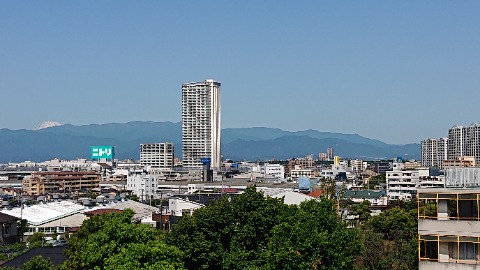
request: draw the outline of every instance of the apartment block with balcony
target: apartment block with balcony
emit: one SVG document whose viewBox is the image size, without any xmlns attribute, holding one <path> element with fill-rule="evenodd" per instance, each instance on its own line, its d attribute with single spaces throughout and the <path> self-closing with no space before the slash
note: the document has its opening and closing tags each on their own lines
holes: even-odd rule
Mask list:
<svg viewBox="0 0 480 270">
<path fill-rule="evenodd" d="M 422 270 L 464 270 L 480 270 L 480 189 L 476 188 L 434 188 L 430 189 L 418 189 L 418 243 L 419 269 Z"/>
<path fill-rule="evenodd" d="M 419 183 L 419 172 L 416 170 L 403 170 L 405 164 L 397 162 L 393 162 L 393 171 L 387 171 L 386 173 L 387 195 L 390 200 L 409 200 L 416 196 L 417 191 L 417 187 Z"/>
<path fill-rule="evenodd" d="M 22 181 L 22 186 L 23 192 L 27 195 L 39 195 L 53 193 L 63 192 L 67 193 L 76 192 L 98 188 L 102 178 L 100 173 L 96 172 L 36 172 Z"/>
<path fill-rule="evenodd" d="M 183 167 L 191 169 L 201 169 L 203 165 L 202 159 L 209 158 L 211 161 L 211 168 L 221 168 L 221 147 L 220 143 L 221 139 L 220 102 L 220 90 L 221 84 L 213 80 L 206 80 L 202 82 L 182 83 L 182 143 Z"/>
<path fill-rule="evenodd" d="M 447 160 L 448 144 L 448 138 L 441 138 L 437 139 L 426 139 L 421 142 L 421 162 L 422 166 L 429 167 L 435 167 L 440 168 L 443 160 Z"/>
<path fill-rule="evenodd" d="M 144 166 L 148 166 L 152 168 L 172 168 L 174 165 L 174 144 L 166 142 L 164 143 L 156 143 L 140 144 L 140 164 Z"/>
</svg>

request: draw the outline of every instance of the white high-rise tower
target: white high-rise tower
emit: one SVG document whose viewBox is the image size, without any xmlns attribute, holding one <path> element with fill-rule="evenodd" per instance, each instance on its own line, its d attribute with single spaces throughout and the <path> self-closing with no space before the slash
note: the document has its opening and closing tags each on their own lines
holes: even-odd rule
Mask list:
<svg viewBox="0 0 480 270">
<path fill-rule="evenodd" d="M 211 158 L 211 168 L 220 168 L 221 164 L 221 160 L 220 141 L 221 137 L 220 116 L 220 83 L 213 80 L 207 80 L 202 82 L 182 83 L 182 138 L 183 166 L 186 168 L 202 168 L 202 158 Z"/>
</svg>

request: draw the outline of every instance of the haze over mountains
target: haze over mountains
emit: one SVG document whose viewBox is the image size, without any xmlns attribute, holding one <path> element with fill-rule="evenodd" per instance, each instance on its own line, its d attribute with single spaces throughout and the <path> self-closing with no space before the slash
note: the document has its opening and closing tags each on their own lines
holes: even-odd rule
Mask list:
<svg viewBox="0 0 480 270">
<path fill-rule="evenodd" d="M 125 123 L 96 124 L 76 126 L 68 124 L 64 125 L 55 125 L 37 130 L 18 130 L 0 129 L 0 162 L 41 161 L 57 158 L 64 159 L 89 158 L 90 145 L 114 145 L 117 159 L 139 159 L 139 147 L 140 143 L 165 142 L 174 142 L 176 156 L 181 157 L 181 123 L 136 121 Z M 320 152 L 326 152 L 327 147 L 333 147 L 335 154 L 345 158 L 357 158 L 369 160 L 376 159 L 388 159 L 399 156 L 409 159 L 413 158 L 420 159 L 420 144 L 395 145 L 387 144 L 378 140 L 371 139 L 355 134 L 347 134 L 309 130 L 293 132 L 274 128 L 254 127 L 252 128 L 228 128 L 222 130 L 222 153 L 225 159 L 242 160 L 275 159 L 287 159 L 312 154 L 317 158 Z"/>
</svg>

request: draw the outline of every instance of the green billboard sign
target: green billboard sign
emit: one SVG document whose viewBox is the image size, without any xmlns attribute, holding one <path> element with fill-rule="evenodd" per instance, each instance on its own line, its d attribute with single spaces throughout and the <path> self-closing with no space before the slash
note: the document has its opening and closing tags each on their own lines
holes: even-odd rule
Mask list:
<svg viewBox="0 0 480 270">
<path fill-rule="evenodd" d="M 112 146 L 91 146 L 90 150 L 91 158 L 92 159 L 114 159 L 114 147 Z"/>
</svg>

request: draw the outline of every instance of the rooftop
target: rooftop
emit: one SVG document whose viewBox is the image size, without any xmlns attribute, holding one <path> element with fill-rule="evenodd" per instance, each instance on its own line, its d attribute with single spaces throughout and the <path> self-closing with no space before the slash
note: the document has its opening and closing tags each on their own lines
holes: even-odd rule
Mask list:
<svg viewBox="0 0 480 270">
<path fill-rule="evenodd" d="M 83 212 L 85 206 L 69 201 L 61 201 L 59 202 L 53 202 L 42 204 L 42 203 L 30 206 L 23 205 L 23 211 L 21 207 L 16 207 L 9 210 L 2 210 L 1 213 L 7 214 L 19 218 L 27 219 L 29 223 L 33 225 L 40 225 L 44 223 L 48 222 L 77 213 Z"/>
<path fill-rule="evenodd" d="M 72 216 L 79 213 L 83 214 L 86 212 L 98 211 L 96 213 L 107 211 L 115 211 L 120 210 L 131 209 L 135 212 L 133 218 L 140 219 L 158 210 L 158 208 L 154 207 L 130 200 L 125 201 L 114 202 L 98 205 L 90 208 L 71 201 L 66 201 L 42 203 L 30 206 L 23 205 L 23 211 L 20 207 L 16 207 L 9 210 L 5 209 L 0 212 L 12 216 L 25 219 L 32 225 L 37 226 L 64 218 Z"/>
</svg>

